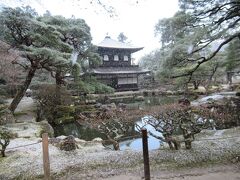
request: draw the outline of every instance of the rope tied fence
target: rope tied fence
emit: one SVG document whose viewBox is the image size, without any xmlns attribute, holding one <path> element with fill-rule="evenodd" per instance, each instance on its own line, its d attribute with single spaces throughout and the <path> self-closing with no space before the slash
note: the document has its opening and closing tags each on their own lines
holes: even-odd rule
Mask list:
<svg viewBox="0 0 240 180">
<path fill-rule="evenodd" d="M 7 148 L 6 151 L 20 148 L 30 146 L 37 144 L 39 144 L 43 141 L 40 140 L 40 141 L 33 143 L 22 145 L 10 148 Z"/>
<path fill-rule="evenodd" d="M 194 140 L 195 142 L 204 141 L 221 140 L 228 139 L 236 138 L 239 138 L 240 136 L 231 136 L 227 137 L 224 137 L 210 138 L 196 139 Z M 8 148 L 6 148 L 6 151 L 20 148 L 25 147 L 31 146 L 33 145 L 42 143 L 42 140 L 39 140 L 38 142 L 27 144 L 22 145 L 14 147 Z M 132 136 L 125 139 L 131 139 L 142 138 L 142 135 L 135 135 L 137 136 Z M 99 141 L 102 143 L 108 140 L 101 140 L 103 141 Z M 51 139 L 49 139 L 49 143 L 52 144 L 51 141 Z M 67 143 L 69 142 L 64 142 Z"/>
</svg>

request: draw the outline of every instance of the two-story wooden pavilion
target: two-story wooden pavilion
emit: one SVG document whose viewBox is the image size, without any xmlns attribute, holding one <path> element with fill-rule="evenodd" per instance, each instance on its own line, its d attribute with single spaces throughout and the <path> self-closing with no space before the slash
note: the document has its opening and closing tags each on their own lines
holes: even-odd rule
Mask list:
<svg viewBox="0 0 240 180">
<path fill-rule="evenodd" d="M 144 48 L 142 47 L 137 47 L 111 39 L 109 36 L 106 36 L 104 40 L 99 44 L 97 45 L 98 49 L 98 52 L 102 58 L 102 65 L 97 68 L 93 69 L 92 68 L 92 72 L 96 77 L 97 79 L 103 83 L 108 85 L 114 88 L 118 91 L 134 90 L 138 90 L 138 76 L 141 74 L 145 74 L 151 72 L 147 70 L 143 70 L 137 65 L 132 65 L 132 61 L 131 54 L 140 50 Z"/>
</svg>

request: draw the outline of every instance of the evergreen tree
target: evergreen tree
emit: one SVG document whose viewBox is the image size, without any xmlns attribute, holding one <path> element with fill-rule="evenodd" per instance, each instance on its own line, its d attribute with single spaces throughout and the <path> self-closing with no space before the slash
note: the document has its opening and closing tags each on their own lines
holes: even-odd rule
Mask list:
<svg viewBox="0 0 240 180">
<path fill-rule="evenodd" d="M 124 42 L 122 43 L 126 42 L 127 38 L 128 39 L 124 34 L 122 31 L 118 36 L 118 41 L 120 42 Z"/>
<path fill-rule="evenodd" d="M 229 71 L 233 71 L 237 69 L 239 69 L 240 61 L 240 40 L 238 39 L 237 39 L 233 40 L 233 41 L 229 43 L 229 45 L 226 49 L 226 53 L 227 53 L 225 65 L 226 66 L 226 70 L 227 72 Z"/>
<path fill-rule="evenodd" d="M 81 57 L 82 58 L 94 56 L 90 52 L 91 47 L 92 49 L 91 40 L 90 29 L 83 19 L 67 19 L 60 16 L 54 16 L 46 15 L 42 17 L 38 16 L 33 10 L 18 8 L 14 9 L 5 7 L 1 14 L 1 21 L 4 28 L 4 40 L 20 51 L 22 56 L 26 59 L 24 63 L 20 62 L 18 63 L 28 72 L 24 83 L 16 95 L 9 107 L 9 108 L 13 113 L 29 86 L 34 76 L 37 69 L 45 69 L 51 72 L 51 73 L 56 79 L 56 84 L 61 85 L 66 72 L 70 69 L 71 65 L 70 58 L 74 49 L 76 49 Z"/>
<path fill-rule="evenodd" d="M 160 20 L 158 24 L 156 25 L 155 30 L 156 35 L 160 35 L 161 40 L 164 48 L 168 47 L 169 51 L 170 57 L 167 63 L 175 67 L 185 67 L 185 71 L 177 71 L 172 73 L 172 77 L 177 77 L 188 76 L 191 80 L 191 77 L 198 68 L 203 64 L 214 59 L 217 54 L 221 52 L 224 46 L 240 36 L 240 33 L 238 28 L 239 24 L 239 14 L 240 2 L 236 0 L 208 0 L 204 1 L 186 0 L 179 0 L 180 11 L 175 14 L 174 17 Z"/>
</svg>

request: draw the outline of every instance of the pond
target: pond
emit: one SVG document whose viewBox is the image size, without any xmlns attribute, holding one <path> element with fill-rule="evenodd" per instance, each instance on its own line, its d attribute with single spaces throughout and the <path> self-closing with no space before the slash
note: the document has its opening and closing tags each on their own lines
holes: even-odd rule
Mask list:
<svg viewBox="0 0 240 180">
<path fill-rule="evenodd" d="M 69 124 L 65 124 L 54 128 L 56 137 L 57 136 L 64 135 L 73 135 L 76 137 L 89 141 L 97 137 L 104 138 L 104 135 L 100 133 L 96 130 L 84 127 L 76 123 L 71 123 Z M 184 97 L 182 96 L 152 96 L 150 97 L 146 97 L 145 96 L 144 101 L 131 103 L 127 104 L 127 108 L 131 109 L 134 108 L 141 108 L 154 106 L 174 103 L 178 101 L 180 99 Z M 188 97 L 189 100 L 192 101 L 192 105 L 199 105 L 205 103 L 210 100 L 218 100 L 225 97 L 230 97 L 235 96 L 235 92 L 226 92 L 224 93 L 217 93 L 206 96 L 194 101 L 194 97 Z M 129 139 L 122 142 L 120 142 L 120 148 L 121 150 L 130 149 L 141 151 L 142 149 L 142 140 L 141 138 L 137 138 L 135 139 Z M 160 147 L 162 143 L 157 139 L 151 136 L 149 136 L 148 140 L 148 144 L 149 150 L 152 150 L 157 149 Z M 152 127 L 146 126 L 147 130 L 153 132 L 154 134 L 158 134 L 157 133 L 152 131 L 155 131 Z M 143 122 L 139 120 L 135 123 L 140 124 Z"/>
<path fill-rule="evenodd" d="M 96 130 L 88 128 L 82 126 L 77 123 L 70 123 L 68 124 L 60 125 L 54 128 L 55 134 L 55 136 L 66 135 L 72 135 L 81 139 L 87 140 L 88 141 L 93 139 L 97 137 L 104 138 L 104 135 L 100 133 Z M 176 102 L 181 98 L 183 98 L 183 96 L 152 96 L 150 97 L 146 97 L 145 96 L 144 101 L 131 103 L 127 104 L 127 108 L 141 108 L 148 106 L 152 106 L 168 104 Z M 122 150 L 129 149 L 138 150 L 142 150 L 142 140 L 141 138 L 137 138 L 135 139 L 129 139 L 122 142 L 120 142 L 120 149 Z M 157 149 L 161 146 L 161 142 L 155 138 L 151 136 L 149 136 L 148 141 L 150 150 Z M 152 127 L 146 127 L 148 130 Z M 141 121 L 139 121 L 135 123 L 141 123 Z"/>
<path fill-rule="evenodd" d="M 85 141 L 90 141 L 97 137 L 104 138 L 104 135 L 97 131 L 97 130 L 82 126 L 80 124 L 76 123 L 69 123 L 67 124 L 59 125 L 55 127 L 54 126 L 54 130 L 55 136 L 67 135 L 65 136 L 72 135 L 80 139 L 87 140 Z"/>
<path fill-rule="evenodd" d="M 88 141 L 93 139 L 97 137 L 103 138 L 104 140 L 104 135 L 93 129 L 87 128 L 80 125 L 76 123 L 69 123 L 71 124 L 66 124 L 56 127 L 55 128 L 55 134 L 56 136 L 65 135 L 73 135 L 81 139 L 88 140 Z M 149 97 L 145 97 L 143 102 L 136 102 L 127 104 L 127 108 L 131 109 L 132 108 L 139 108 L 148 106 L 154 106 L 168 104 L 176 102 L 180 99 L 184 97 L 185 96 L 153 96 Z M 194 101 L 194 97 L 188 97 L 188 98 L 193 106 L 195 105 L 199 105 L 205 103 L 209 101 L 223 99 L 221 98 L 227 97 L 231 97 L 235 96 L 235 92 L 223 92 L 221 93 L 215 93 L 208 96 L 204 96 Z M 137 138 L 133 139 L 129 139 L 122 142 L 120 142 L 120 149 L 123 150 L 127 149 L 138 150 L 136 151 L 142 150 L 142 139 L 140 138 Z M 162 143 L 157 139 L 151 136 L 149 136 L 148 141 L 149 150 L 152 150 L 157 149 L 160 147 Z M 147 130 L 152 132 L 157 135 L 157 132 L 153 132 L 154 130 L 152 127 L 146 126 Z M 143 122 L 140 120 L 135 123 L 140 124 Z M 137 131 L 136 128 L 135 131 Z"/>
<path fill-rule="evenodd" d="M 60 125 L 62 126 L 55 127 L 55 134 L 56 136 L 65 135 L 73 135 L 81 139 L 88 140 L 88 141 L 93 139 L 97 137 L 104 138 L 104 135 L 95 130 L 78 125 L 80 124 L 74 123 L 69 123 L 71 124 Z M 144 100 L 145 101 L 132 103 L 127 104 L 127 108 L 138 108 L 148 106 L 152 106 L 168 104 L 176 102 L 180 99 L 184 97 L 182 96 L 153 96 L 151 97 L 145 97 Z M 188 97 L 188 98 L 191 102 L 192 105 L 198 105 L 214 100 L 218 100 L 226 97 L 226 98 L 235 96 L 236 92 L 222 92 L 220 93 L 215 93 L 208 96 L 204 96 L 194 101 L 194 97 Z M 134 139 L 129 139 L 122 142 L 120 142 L 120 148 L 121 150 L 130 149 L 137 150 L 142 150 L 142 139 L 140 138 L 136 138 Z M 161 142 L 155 138 L 151 136 L 149 136 L 148 140 L 149 150 L 152 150 L 157 149 L 161 146 Z M 145 127 L 149 130 L 154 131 L 151 127 Z M 141 120 L 140 120 L 135 123 L 141 123 Z"/>
<path fill-rule="evenodd" d="M 130 149 L 140 151 L 142 150 L 142 138 L 135 138 L 137 139 L 132 139 L 125 141 L 124 141 L 120 143 L 120 149 L 123 150 Z M 155 138 L 150 135 L 148 137 L 148 149 L 151 150 L 157 149 L 161 147 L 162 142 Z M 143 117 L 142 120 L 136 122 L 136 123 L 139 127 L 143 127 L 147 129 L 148 133 L 150 130 L 153 134 L 157 135 L 160 135 L 161 137 L 161 133 L 157 132 L 153 127 L 149 125 L 145 125 L 144 123 Z M 139 130 L 135 128 L 136 131 L 140 131 Z M 144 118 L 147 118 L 146 115 Z"/>
<path fill-rule="evenodd" d="M 149 106 L 147 107 L 151 106 L 154 106 L 168 104 L 179 102 L 177 101 L 180 99 L 185 97 L 182 95 L 177 95 L 179 96 L 173 95 L 175 96 L 171 95 L 173 96 L 152 96 L 144 97 L 144 101 L 136 102 L 132 103 L 128 103 L 127 106 L 129 108 L 144 107 Z M 191 100 L 193 99 L 193 96 L 189 96 L 191 97 L 187 97 Z"/>
</svg>

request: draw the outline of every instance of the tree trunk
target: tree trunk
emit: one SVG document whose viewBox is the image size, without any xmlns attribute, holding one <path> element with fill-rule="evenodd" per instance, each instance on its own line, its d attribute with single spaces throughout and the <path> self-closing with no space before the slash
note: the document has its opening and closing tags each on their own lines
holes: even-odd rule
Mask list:
<svg viewBox="0 0 240 180">
<path fill-rule="evenodd" d="M 115 151 L 120 150 L 120 147 L 118 141 L 115 140 L 108 135 L 107 134 L 108 141 L 112 143 L 114 148 L 114 150 L 117 150 Z"/>
<path fill-rule="evenodd" d="M 1 156 L 4 157 L 5 157 L 5 152 L 7 145 L 8 147 L 9 141 L 5 141 L 4 143 L 0 143 L 1 147 L 1 151 L 0 149 L 1 153 Z"/>
<path fill-rule="evenodd" d="M 215 74 L 218 68 L 218 64 L 213 68 L 212 72 L 209 77 L 207 81 L 207 83 L 206 87 L 205 87 L 208 92 L 208 90 L 210 85 L 212 81 L 213 77 Z"/>
<path fill-rule="evenodd" d="M 170 149 L 173 150 L 174 150 L 174 148 L 171 142 L 172 141 L 167 141 L 168 144 Z"/>
<path fill-rule="evenodd" d="M 166 134 L 164 137 L 166 142 L 168 143 L 170 149 L 173 150 L 179 150 L 181 146 L 179 141 L 178 141 L 174 138 L 170 136 L 166 136 Z"/>
<path fill-rule="evenodd" d="M 172 147 L 172 149 L 170 146 L 170 150 L 171 149 L 179 150 L 181 145 L 179 144 L 181 143 L 176 140 L 177 139 L 171 138 L 170 142 Z M 169 144 L 169 143 L 168 142 L 168 144 Z M 172 146 L 172 144 L 173 144 L 173 145 Z"/>
<path fill-rule="evenodd" d="M 5 149 L 2 149 L 1 152 L 1 156 L 4 157 L 5 157 Z"/>
<path fill-rule="evenodd" d="M 192 147 L 191 140 L 185 140 L 185 148 L 187 149 L 191 149 Z"/>
<path fill-rule="evenodd" d="M 174 139 L 172 142 L 173 142 L 175 150 L 179 150 L 181 146 L 180 142 Z"/>
<path fill-rule="evenodd" d="M 31 82 L 33 77 L 34 77 L 36 69 L 38 68 L 35 67 L 31 67 L 29 70 L 24 83 L 18 91 L 14 98 L 9 107 L 9 110 L 12 112 L 14 112 L 24 95 L 25 95 L 26 91 L 28 88 Z"/>
<path fill-rule="evenodd" d="M 184 137 L 185 148 L 187 149 L 191 149 L 192 147 L 192 142 L 194 138 L 193 134 L 189 133 L 191 134 L 187 133 L 187 131 L 184 131 L 183 137 Z"/>
<path fill-rule="evenodd" d="M 199 86 L 200 83 L 196 81 L 193 81 L 194 90 L 197 90 Z"/>
<path fill-rule="evenodd" d="M 232 79 L 233 73 L 231 72 L 227 72 L 227 83 L 230 85 L 232 85 Z"/>
<path fill-rule="evenodd" d="M 57 69 L 55 77 L 56 83 L 56 97 L 57 101 L 56 99 L 57 104 L 55 105 L 61 105 L 61 86 L 63 82 L 61 74 L 61 69 Z"/>
</svg>

